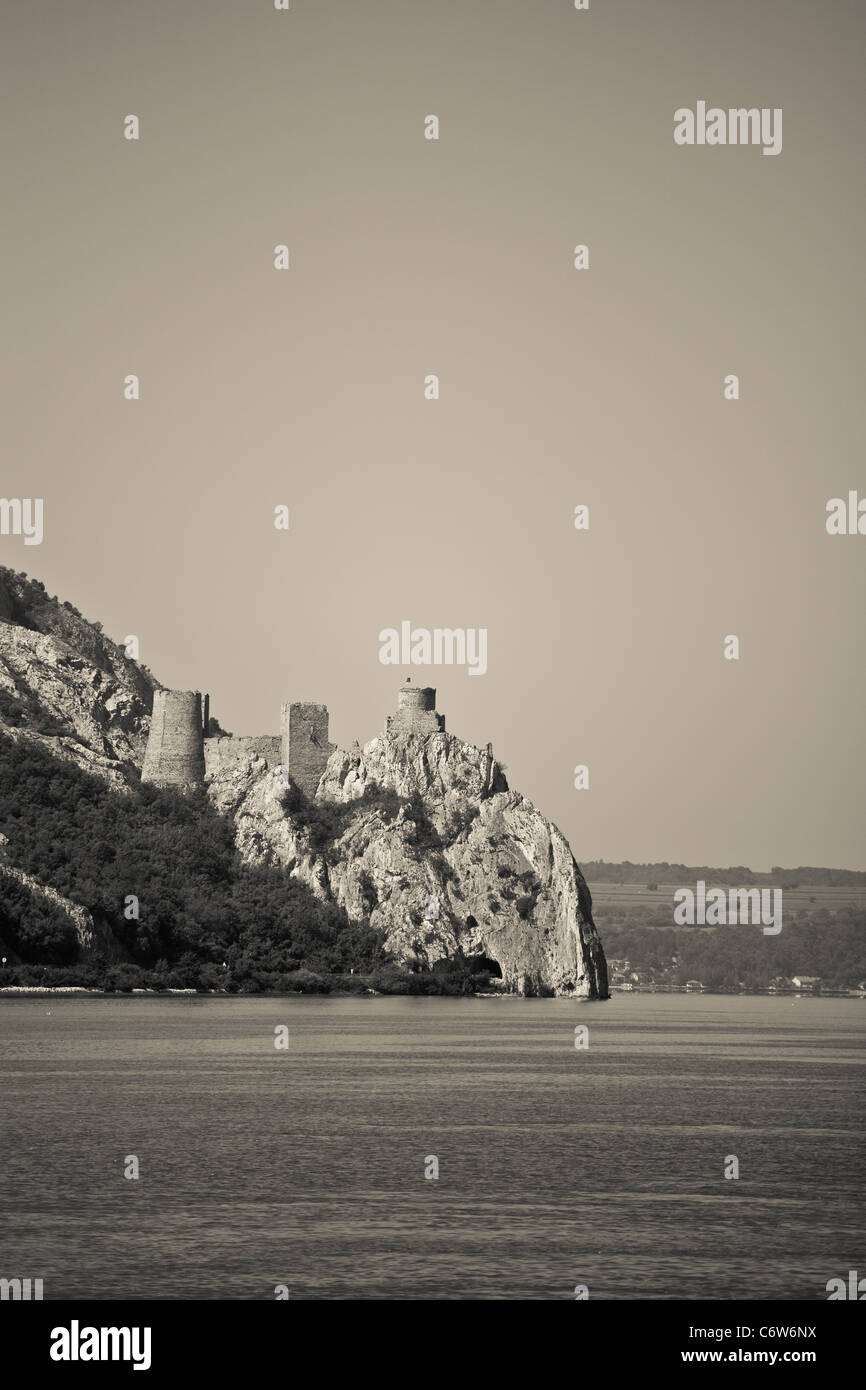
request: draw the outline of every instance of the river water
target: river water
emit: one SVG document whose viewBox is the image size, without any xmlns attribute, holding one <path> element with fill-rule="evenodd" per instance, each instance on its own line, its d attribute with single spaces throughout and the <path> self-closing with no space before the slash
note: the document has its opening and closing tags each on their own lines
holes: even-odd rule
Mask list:
<svg viewBox="0 0 866 1390">
<path fill-rule="evenodd" d="M 0 1277 L 43 1278 L 46 1298 L 273 1299 L 279 1285 L 294 1299 L 573 1299 L 579 1284 L 597 1299 L 826 1299 L 827 1280 L 866 1267 L 862 1173 L 866 1005 L 861 1000 L 635 994 L 592 1005 L 563 1000 L 396 998 L 33 996 L 0 999 Z M 588 1047 L 575 1048 L 575 1026 L 588 1027 Z"/>
</svg>

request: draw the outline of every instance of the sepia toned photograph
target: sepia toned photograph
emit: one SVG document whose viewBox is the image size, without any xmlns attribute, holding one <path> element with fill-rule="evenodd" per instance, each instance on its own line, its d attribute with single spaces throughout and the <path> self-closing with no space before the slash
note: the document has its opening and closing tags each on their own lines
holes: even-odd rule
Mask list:
<svg viewBox="0 0 866 1390">
<path fill-rule="evenodd" d="M 864 297 L 863 91 L 866 9 L 842 0 L 322 0 L 7 0 L 0 20 L 5 199 L 0 517 L 0 1306 L 33 1367 L 61 1376 L 102 1361 L 161 1377 L 193 1366 L 168 1338 L 202 1305 L 253 1340 L 299 1327 L 252 1304 L 572 1302 L 571 1337 L 612 1349 L 623 1327 L 658 1326 L 667 1368 L 689 1362 L 807 1362 L 827 1376 L 848 1315 L 816 1305 L 866 1300 L 866 1205 L 863 1198 L 866 963 Z"/>
</svg>

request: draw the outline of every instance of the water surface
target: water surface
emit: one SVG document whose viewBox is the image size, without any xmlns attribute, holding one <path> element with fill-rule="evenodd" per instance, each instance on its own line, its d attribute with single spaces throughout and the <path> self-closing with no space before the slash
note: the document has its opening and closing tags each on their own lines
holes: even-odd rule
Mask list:
<svg viewBox="0 0 866 1390">
<path fill-rule="evenodd" d="M 32 996 L 0 999 L 0 1277 L 43 1277 L 46 1298 L 263 1299 L 284 1283 L 293 1299 L 562 1299 L 585 1283 L 592 1298 L 825 1299 L 827 1279 L 866 1265 L 862 1187 L 865 1005 L 861 1000 L 620 994 L 604 1004 L 512 999 L 109 997 Z M 589 1027 L 589 1048 L 574 1049 L 576 1024 Z M 123 1178 L 127 1155 L 139 1158 L 140 1179 Z M 275 1027 L 289 1026 L 289 1050 L 275 1048 Z M 723 1178 L 727 1155 L 739 1159 L 739 1180 Z M 424 1177 L 428 1156 L 439 1159 L 438 1182 Z"/>
</svg>

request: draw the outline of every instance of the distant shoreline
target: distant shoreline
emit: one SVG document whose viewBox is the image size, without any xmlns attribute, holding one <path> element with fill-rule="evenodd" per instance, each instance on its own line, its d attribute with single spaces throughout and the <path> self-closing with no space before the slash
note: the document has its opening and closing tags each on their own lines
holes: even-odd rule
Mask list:
<svg viewBox="0 0 866 1390">
<path fill-rule="evenodd" d="M 524 997 L 508 991 L 478 992 L 471 995 L 434 995 L 416 996 L 367 989 L 362 991 L 334 991 L 328 994 L 287 990 L 237 992 L 188 988 L 109 990 L 80 986 L 0 986 L 0 1001 L 5 996 L 92 996 L 105 998 L 130 997 L 160 998 L 181 996 L 188 997 L 238 999 L 273 997 L 290 998 L 350 998 L 354 999 L 423 997 L 427 998 L 520 999 Z M 731 997 L 866 999 L 866 992 L 838 990 L 736 990 L 688 989 L 684 986 L 664 988 L 641 986 L 628 991 L 614 985 L 608 997 L 638 995 L 675 995 Z M 608 1000 L 591 1000 L 581 996 L 533 996 L 547 999 L 558 998 L 574 1003 L 596 1003 Z"/>
</svg>

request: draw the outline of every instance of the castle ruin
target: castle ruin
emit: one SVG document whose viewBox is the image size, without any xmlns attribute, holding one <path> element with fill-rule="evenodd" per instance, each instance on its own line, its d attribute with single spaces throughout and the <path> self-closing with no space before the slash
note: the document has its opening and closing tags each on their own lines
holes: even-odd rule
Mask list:
<svg viewBox="0 0 866 1390">
<path fill-rule="evenodd" d="M 299 788 L 309 797 L 314 796 L 328 759 L 335 746 L 328 741 L 329 710 L 322 704 L 300 702 L 284 703 L 281 709 L 281 734 L 248 737 L 209 733 L 209 697 L 198 692 L 158 690 L 154 694 L 153 712 L 142 772 L 142 782 L 164 787 L 188 788 L 202 784 L 206 776 L 229 766 L 241 766 L 257 756 L 274 767 L 282 765 Z"/>
<path fill-rule="evenodd" d="M 396 713 L 386 718 L 385 732 L 395 734 L 401 733 L 422 735 L 445 730 L 445 716 L 436 712 L 436 688 L 414 686 L 411 682 L 411 678 L 407 677 L 406 683 L 398 689 L 398 705 Z"/>
<path fill-rule="evenodd" d="M 229 767 L 240 767 L 259 757 L 272 768 L 282 767 L 297 787 L 308 797 L 314 797 L 330 756 L 337 746 L 329 742 L 329 713 L 326 705 L 312 702 L 288 702 L 281 705 L 281 731 L 279 735 L 241 736 L 209 731 L 209 696 L 196 692 L 159 689 L 154 694 L 153 711 L 141 778 L 142 783 L 181 789 L 201 785 L 207 776 Z M 435 711 L 436 689 L 414 686 L 409 678 L 398 691 L 397 711 L 386 719 L 385 733 L 420 735 L 445 731 L 445 717 Z"/>
</svg>

